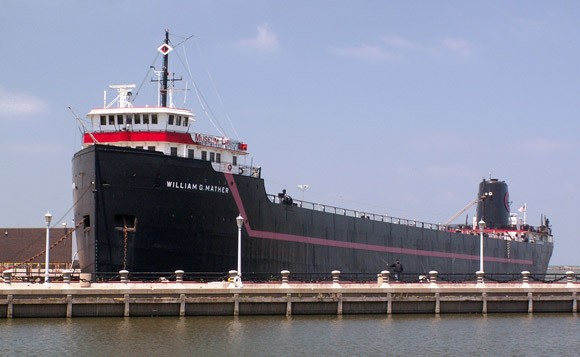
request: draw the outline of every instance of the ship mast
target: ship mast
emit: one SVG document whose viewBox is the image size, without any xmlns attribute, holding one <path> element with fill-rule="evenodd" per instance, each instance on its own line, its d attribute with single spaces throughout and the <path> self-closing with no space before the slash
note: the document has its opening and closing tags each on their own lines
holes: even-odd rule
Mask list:
<svg viewBox="0 0 580 357">
<path fill-rule="evenodd" d="M 172 86 L 176 80 L 180 80 L 182 79 L 169 78 L 169 74 L 168 55 L 173 49 L 169 42 L 169 32 L 167 29 L 165 32 L 165 40 L 163 44 L 157 49 L 163 56 L 163 67 L 161 71 L 156 71 L 154 67 L 152 66 L 158 79 L 153 81 L 158 82 L 159 93 L 158 94 L 158 106 L 166 108 L 170 107 L 174 107 L 172 100 L 172 89 L 169 88 L 169 83 L 170 81 Z M 167 102 L 168 100 L 168 92 L 169 94 L 169 107 Z"/>
<path fill-rule="evenodd" d="M 162 45 L 163 61 L 163 67 L 162 71 L 163 73 L 162 82 L 162 86 L 160 90 L 161 98 L 161 107 L 167 107 L 167 103 L 168 81 L 168 54 L 171 50 L 171 47 L 169 45 L 169 33 L 167 29 L 165 32 L 165 39 L 163 47 Z"/>
</svg>

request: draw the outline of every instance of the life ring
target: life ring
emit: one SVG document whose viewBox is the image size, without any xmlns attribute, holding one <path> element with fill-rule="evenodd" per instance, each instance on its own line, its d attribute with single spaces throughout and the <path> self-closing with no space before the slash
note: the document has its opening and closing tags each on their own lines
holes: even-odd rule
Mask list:
<svg viewBox="0 0 580 357">
<path fill-rule="evenodd" d="M 230 163 L 227 167 L 228 171 L 231 171 L 232 170 L 232 166 Z"/>
<path fill-rule="evenodd" d="M 239 169 L 239 173 L 241 176 L 244 172 L 243 168 L 240 167 Z"/>
</svg>

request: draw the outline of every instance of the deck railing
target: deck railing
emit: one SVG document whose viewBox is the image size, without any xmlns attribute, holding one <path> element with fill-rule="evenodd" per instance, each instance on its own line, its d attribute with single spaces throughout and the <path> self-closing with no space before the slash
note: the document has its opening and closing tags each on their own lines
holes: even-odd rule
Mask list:
<svg viewBox="0 0 580 357">
<path fill-rule="evenodd" d="M 352 217 L 390 223 L 436 230 L 446 230 L 446 226 L 442 225 L 403 218 L 393 217 L 385 215 L 370 213 L 354 210 L 336 207 L 334 206 L 316 203 L 293 199 L 290 201 L 284 201 L 284 198 L 276 195 L 268 194 L 268 197 L 271 202 L 279 204 L 290 204 L 290 205 L 307 209 Z"/>
<path fill-rule="evenodd" d="M 312 210 L 358 218 L 403 225 L 443 231 L 453 231 L 462 232 L 453 228 L 455 226 L 450 226 L 407 219 L 378 214 L 370 213 L 354 210 L 341 208 L 329 205 L 322 204 L 304 201 L 291 198 L 289 200 L 283 196 L 268 194 L 268 197 L 271 202 L 278 204 L 285 204 Z M 546 242 L 553 243 L 553 238 L 548 231 L 542 232 L 532 227 L 528 232 L 538 232 L 541 234 L 534 234 L 533 239 L 529 240 L 530 243 L 542 243 Z M 485 237 L 500 239 L 505 239 L 505 230 L 501 229 L 497 229 L 497 231 L 488 231 L 484 233 Z M 475 229 L 470 229 L 463 234 L 479 235 L 479 230 Z"/>
</svg>

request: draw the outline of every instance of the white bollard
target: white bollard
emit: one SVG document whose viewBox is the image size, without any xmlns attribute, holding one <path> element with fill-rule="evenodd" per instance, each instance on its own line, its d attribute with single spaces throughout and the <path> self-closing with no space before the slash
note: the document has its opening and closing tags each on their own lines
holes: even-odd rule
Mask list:
<svg viewBox="0 0 580 357">
<path fill-rule="evenodd" d="M 184 273 L 184 271 L 182 270 L 177 270 L 175 271 L 176 279 L 176 283 L 183 283 Z"/>
<path fill-rule="evenodd" d="M 11 283 L 11 276 L 12 274 L 13 273 L 4 271 L 3 274 L 4 283 L 10 285 Z"/>
<path fill-rule="evenodd" d="M 334 270 L 331 272 L 333 281 L 332 286 L 332 288 L 340 288 L 341 286 L 339 282 L 340 273 L 342 273 L 338 270 Z"/>
<path fill-rule="evenodd" d="M 572 271 L 567 271 L 566 274 L 567 280 L 566 287 L 574 287 L 574 283 L 576 276 L 574 272 Z"/>
<path fill-rule="evenodd" d="M 429 277 L 430 287 L 437 287 L 437 280 L 438 272 L 436 271 L 429 271 Z"/>
<path fill-rule="evenodd" d="M 477 271 L 476 274 L 477 278 L 477 282 L 476 287 L 483 287 L 485 285 L 484 280 L 484 271 Z"/>
<path fill-rule="evenodd" d="M 381 288 L 388 288 L 390 287 L 389 283 L 390 277 L 390 272 L 386 270 L 382 270 L 384 271 L 381 271 L 380 278 L 381 282 L 379 286 Z"/>
<path fill-rule="evenodd" d="M 289 277 L 290 271 L 286 270 L 282 270 L 281 273 L 282 279 L 282 283 L 281 287 L 284 288 L 289 288 Z"/>
<path fill-rule="evenodd" d="M 240 286 L 238 286 L 239 280 L 238 271 L 236 270 L 230 270 L 228 273 L 228 281 L 229 283 L 228 288 L 236 288 Z"/>
<path fill-rule="evenodd" d="M 528 271 L 523 271 L 521 272 L 522 276 L 522 287 L 529 287 L 529 278 L 530 272 Z"/>
<path fill-rule="evenodd" d="M 70 286 L 71 281 L 72 271 L 67 269 L 68 270 L 63 270 L 63 282 L 67 287 Z"/>
<path fill-rule="evenodd" d="M 129 276 L 129 271 L 125 270 L 121 270 L 120 272 L 119 270 L 120 278 L 121 283 L 123 283 L 127 284 L 129 281 L 128 274 Z"/>
</svg>

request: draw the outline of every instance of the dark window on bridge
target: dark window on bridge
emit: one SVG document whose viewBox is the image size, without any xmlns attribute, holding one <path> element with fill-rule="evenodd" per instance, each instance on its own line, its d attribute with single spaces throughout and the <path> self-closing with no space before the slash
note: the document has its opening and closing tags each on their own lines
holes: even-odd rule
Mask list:
<svg viewBox="0 0 580 357">
<path fill-rule="evenodd" d="M 233 165 L 236 166 L 237 164 L 237 156 L 233 156 L 232 161 Z"/>
<path fill-rule="evenodd" d="M 206 151 L 202 151 L 202 160 L 206 161 L 207 159 L 207 153 Z"/>
<path fill-rule="evenodd" d="M 143 124 L 149 124 L 149 114 L 143 114 Z"/>
<path fill-rule="evenodd" d="M 155 149 L 155 146 L 148 146 L 148 150 L 153 151 L 155 151 L 156 147 Z"/>
<path fill-rule="evenodd" d="M 100 118 L 100 125 L 106 125 L 106 117 L 105 115 L 101 115 Z"/>
<path fill-rule="evenodd" d="M 177 156 L 177 147 L 171 147 L 170 150 L 170 155 L 173 156 Z"/>
<path fill-rule="evenodd" d="M 117 117 L 117 124 L 122 125 L 124 123 L 123 116 L 123 115 L 118 114 Z"/>
<path fill-rule="evenodd" d="M 188 149 L 188 158 L 192 158 L 193 160 L 194 156 L 194 150 L 192 149 Z"/>
<path fill-rule="evenodd" d="M 221 163 L 221 155 L 220 153 L 216 153 L 216 161 L 217 163 Z"/>
<path fill-rule="evenodd" d="M 174 123 L 174 115 L 169 115 L 168 123 L 169 125 L 173 125 Z"/>
<path fill-rule="evenodd" d="M 109 115 L 108 119 L 109 123 L 109 125 L 114 125 L 115 123 L 114 119 L 115 121 L 115 119 L 114 115 Z"/>
<path fill-rule="evenodd" d="M 141 114 L 135 114 L 134 121 L 135 124 L 140 124 L 141 122 Z"/>
<path fill-rule="evenodd" d="M 210 153 L 210 160 L 211 162 L 215 162 L 215 153 L 211 152 Z"/>
<path fill-rule="evenodd" d="M 152 124 L 158 124 L 158 121 L 157 114 L 152 114 Z"/>
</svg>

